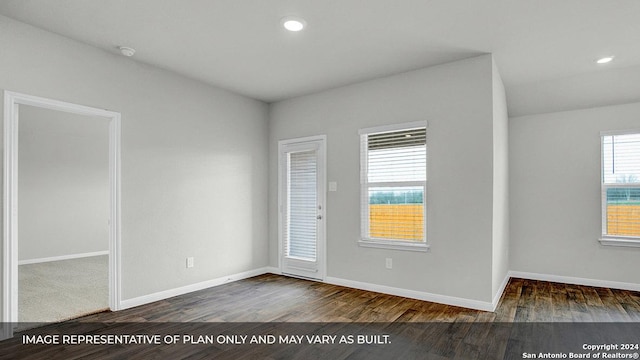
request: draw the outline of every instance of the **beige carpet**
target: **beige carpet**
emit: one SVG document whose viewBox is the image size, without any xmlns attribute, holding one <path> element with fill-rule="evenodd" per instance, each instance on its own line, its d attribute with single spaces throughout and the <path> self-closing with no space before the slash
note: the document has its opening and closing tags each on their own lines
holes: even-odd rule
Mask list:
<svg viewBox="0 0 640 360">
<path fill-rule="evenodd" d="M 24 265 L 19 266 L 18 318 L 20 323 L 30 323 L 57 322 L 108 309 L 108 255 Z"/>
</svg>

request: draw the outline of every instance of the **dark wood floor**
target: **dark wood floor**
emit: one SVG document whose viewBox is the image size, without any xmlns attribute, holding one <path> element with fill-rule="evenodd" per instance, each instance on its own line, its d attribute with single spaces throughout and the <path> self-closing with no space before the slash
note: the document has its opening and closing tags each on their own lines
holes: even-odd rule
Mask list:
<svg viewBox="0 0 640 360">
<path fill-rule="evenodd" d="M 128 321 L 133 322 L 158 321 L 259 322 L 414 322 L 437 321 L 524 322 L 605 322 L 640 321 L 640 292 L 520 279 L 510 280 L 494 313 L 468 309 L 304 280 L 268 274 L 114 313 L 102 313 L 86 317 L 83 321 Z"/>
<path fill-rule="evenodd" d="M 412 352 L 406 358 L 503 358 L 511 335 L 499 340 L 500 335 L 493 335 L 492 356 L 486 354 L 487 334 L 491 331 L 514 332 L 494 324 L 578 322 L 640 322 L 640 293 L 636 292 L 511 278 L 495 312 L 485 312 L 292 278 L 268 274 L 120 311 L 95 314 L 65 324 L 65 331 L 81 323 L 124 323 L 130 331 L 139 331 L 159 323 L 223 323 L 226 329 L 233 329 L 236 323 L 301 323 L 331 323 L 348 324 L 375 323 L 380 325 L 373 330 L 393 329 L 404 334 L 418 332 L 422 342 L 444 332 L 446 336 L 429 346 L 434 352 Z M 169 350 L 165 347 L 160 354 L 160 346 L 137 353 L 126 347 L 111 348 L 106 352 L 97 345 L 84 350 L 81 346 L 63 348 L 40 345 L 24 345 L 18 338 L 0 343 L 0 358 L 34 358 L 39 359 L 74 358 L 74 351 L 79 351 L 78 357 L 101 358 L 139 358 L 166 358 Z M 231 353 L 219 346 L 210 348 L 192 347 L 171 358 L 209 358 L 212 351 L 223 351 L 215 354 L 220 358 L 223 353 L 232 358 L 276 358 L 305 357 L 290 350 L 272 347 L 268 350 L 278 349 L 277 355 L 257 353 L 255 349 L 249 354 L 240 353 L 237 346 Z M 476 323 L 491 326 L 490 330 L 467 325 L 463 328 L 434 328 L 429 336 L 425 335 L 426 328 L 394 328 L 392 324 L 409 324 L 413 323 L 450 324 Z M 364 358 L 372 349 L 360 347 L 349 350 L 343 346 L 343 358 Z M 50 331 L 63 325 L 49 326 Z M 332 353 L 327 358 L 334 359 L 336 355 Z M 458 343 L 450 344 L 455 339 Z"/>
</svg>

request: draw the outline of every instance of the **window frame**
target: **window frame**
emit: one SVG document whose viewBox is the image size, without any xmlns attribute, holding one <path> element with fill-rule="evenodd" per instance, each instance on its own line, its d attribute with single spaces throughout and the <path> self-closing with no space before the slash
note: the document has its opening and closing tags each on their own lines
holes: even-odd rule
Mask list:
<svg viewBox="0 0 640 360">
<path fill-rule="evenodd" d="M 601 235 L 599 239 L 600 244 L 606 246 L 636 247 L 640 247 L 640 236 L 616 235 L 610 235 L 607 233 L 608 225 L 607 189 L 620 188 L 631 187 L 636 188 L 640 187 L 640 182 L 628 183 L 619 183 L 613 184 L 605 182 L 605 171 L 604 167 L 605 163 L 604 146 L 604 138 L 607 136 L 614 136 L 636 134 L 640 135 L 640 129 L 631 129 L 625 130 L 604 131 L 600 132 L 600 145 L 601 159 L 600 172 L 601 194 Z"/>
<path fill-rule="evenodd" d="M 400 131 L 421 128 L 428 129 L 426 120 L 413 122 L 396 124 L 364 128 L 359 130 L 360 155 L 360 209 L 361 227 L 360 236 L 358 240 L 358 245 L 364 247 L 425 252 L 429 250 L 429 246 L 427 243 L 427 192 L 428 174 L 424 181 L 408 181 L 388 183 L 385 184 L 391 186 L 423 186 L 423 191 L 422 201 L 423 209 L 423 239 L 421 242 L 393 239 L 372 238 L 368 236 L 369 230 L 369 188 L 372 186 L 379 186 L 384 183 L 368 183 L 368 143 L 363 139 L 367 139 L 368 135 L 380 133 Z M 428 145 L 428 135 L 426 143 Z M 427 168 L 424 172 L 428 173 Z"/>
</svg>

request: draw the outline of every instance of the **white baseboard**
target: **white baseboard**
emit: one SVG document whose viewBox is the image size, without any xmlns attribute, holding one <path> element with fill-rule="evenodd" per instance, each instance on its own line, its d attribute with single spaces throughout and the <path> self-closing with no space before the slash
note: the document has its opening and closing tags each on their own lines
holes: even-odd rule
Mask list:
<svg viewBox="0 0 640 360">
<path fill-rule="evenodd" d="M 503 281 L 498 290 L 494 296 L 492 303 L 492 312 L 495 312 L 496 309 L 503 293 L 511 277 L 509 272 L 508 271 Z"/>
<path fill-rule="evenodd" d="M 640 284 L 618 282 L 544 274 L 513 271 L 509 271 L 501 284 L 492 301 L 488 302 L 418 291 L 338 278 L 334 277 L 327 277 L 324 282 L 331 284 L 403 297 L 484 311 L 494 312 L 511 277 L 580 285 L 612 288 L 636 291 L 640 291 Z M 125 300 L 120 303 L 120 309 L 130 308 L 204 289 L 268 273 L 281 275 L 280 268 L 270 266 L 222 277 L 198 283 Z"/>
<path fill-rule="evenodd" d="M 636 291 L 640 291 L 640 284 L 602 280 L 583 278 L 536 273 L 515 271 L 509 271 L 509 277 L 545 281 L 556 282 L 568 284 L 609 288 Z"/>
<path fill-rule="evenodd" d="M 109 254 L 109 250 L 104 250 L 106 251 L 101 251 L 75 254 L 50 257 L 34 259 L 22 260 L 18 261 L 18 265 L 23 265 L 39 263 L 67 260 L 88 257 L 107 255 Z"/>
<path fill-rule="evenodd" d="M 325 283 L 381 293 L 392 295 L 405 297 L 420 300 L 433 302 L 485 311 L 494 311 L 501 296 L 510 278 L 507 276 L 502 284 L 499 292 L 496 296 L 493 303 L 448 296 L 393 287 L 333 277 L 326 277 L 324 281 Z M 269 267 L 265 268 L 269 273 L 280 275 L 282 274 L 281 270 L 276 267 Z"/>
<path fill-rule="evenodd" d="M 355 281 L 331 277 L 326 277 L 325 282 L 331 284 L 370 291 L 378 292 L 393 295 L 456 306 L 486 311 L 492 311 L 496 308 L 492 303 L 429 293 Z M 229 282 L 236 281 L 268 273 L 280 275 L 282 274 L 279 268 L 275 267 L 265 267 L 257 269 L 181 287 L 121 301 L 120 306 L 122 310 L 134 307 L 204 289 L 221 285 Z"/>
<path fill-rule="evenodd" d="M 217 286 L 227 283 L 236 281 L 264 274 L 270 272 L 268 267 L 265 267 L 244 272 L 221 277 L 214 279 L 189 285 L 150 294 L 130 299 L 121 300 L 119 309 L 122 310 L 142 305 L 176 296 Z"/>
<path fill-rule="evenodd" d="M 270 273 L 278 275 L 282 275 L 282 273 L 280 269 L 276 267 L 265 267 L 266 273 Z"/>
<path fill-rule="evenodd" d="M 494 311 L 494 304 L 487 302 L 436 294 L 381 285 L 362 282 L 332 277 L 327 277 L 325 280 L 326 283 L 364 290 L 405 297 L 420 300 L 473 309 L 485 311 Z"/>
</svg>

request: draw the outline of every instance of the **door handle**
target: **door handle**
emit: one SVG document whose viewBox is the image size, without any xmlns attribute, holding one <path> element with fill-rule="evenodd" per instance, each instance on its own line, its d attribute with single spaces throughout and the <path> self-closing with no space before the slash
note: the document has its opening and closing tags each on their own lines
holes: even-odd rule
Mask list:
<svg viewBox="0 0 640 360">
<path fill-rule="evenodd" d="M 320 220 L 322 219 L 322 215 L 317 215 L 317 219 Z"/>
</svg>

